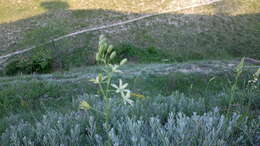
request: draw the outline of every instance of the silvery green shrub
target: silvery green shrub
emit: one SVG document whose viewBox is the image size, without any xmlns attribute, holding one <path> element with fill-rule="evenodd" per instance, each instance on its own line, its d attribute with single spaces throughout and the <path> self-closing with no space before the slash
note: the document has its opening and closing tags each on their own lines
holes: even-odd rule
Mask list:
<svg viewBox="0 0 260 146">
<path fill-rule="evenodd" d="M 188 115 L 192 115 L 193 112 L 199 113 L 203 113 L 206 111 L 205 104 L 203 99 L 196 99 L 190 98 L 181 93 L 177 92 L 173 92 L 170 96 L 162 96 L 162 95 L 151 97 L 147 97 L 143 99 L 141 99 L 135 98 L 135 104 L 132 106 L 123 106 L 125 105 L 118 106 L 119 104 L 118 103 L 122 102 L 122 101 L 116 98 L 112 98 L 110 99 L 111 111 L 111 116 L 116 118 L 120 118 L 125 115 L 133 116 L 138 117 L 147 118 L 159 116 L 162 119 L 167 117 L 170 112 L 176 113 L 177 112 L 183 112 L 183 113 Z M 79 96 L 76 98 L 74 98 L 72 103 L 73 107 L 77 107 L 80 102 L 86 100 L 93 106 L 98 110 L 100 110 L 103 108 L 104 104 L 101 99 L 98 95 L 91 95 L 86 94 Z"/>
<path fill-rule="evenodd" d="M 134 106 L 126 106 L 123 104 L 117 104 L 117 102 L 122 102 L 122 100 L 115 98 L 111 98 L 111 118 L 109 122 L 111 128 L 108 132 L 104 126 L 104 118 L 98 114 L 94 115 L 87 111 L 77 111 L 65 114 L 54 112 L 49 112 L 40 119 L 34 123 L 30 123 L 25 121 L 21 121 L 16 125 L 10 127 L 2 134 L 0 143 L 5 146 L 19 145 L 62 145 L 66 146 L 73 145 L 102 145 L 109 140 L 112 145 L 138 145 L 142 146 L 149 145 L 206 145 L 245 145 L 256 144 L 259 139 L 259 125 L 260 119 L 256 120 L 249 120 L 245 117 L 235 113 L 231 117 L 222 115 L 216 108 L 211 112 L 204 113 L 204 105 L 203 100 L 195 100 L 187 97 L 177 92 L 169 96 L 161 96 L 139 100 L 136 99 Z M 85 94 L 74 99 L 73 103 L 76 107 L 81 100 L 88 100 L 91 104 L 97 108 L 102 108 L 102 99 L 97 96 Z"/>
<path fill-rule="evenodd" d="M 98 136 L 95 127 L 95 123 L 93 117 L 81 112 L 73 112 L 66 114 L 57 113 L 53 112 L 50 112 L 46 114 L 48 115 L 44 115 L 41 120 L 33 124 L 23 121 L 22 121 L 17 125 L 12 126 L 6 130 L 6 132 L 2 134 L 1 139 L 1 145 L 8 145 L 19 146 L 24 145 L 28 146 L 33 145 L 75 145 L 88 144 L 93 145 L 97 144 L 95 139 L 99 140 L 100 136 Z"/>
<path fill-rule="evenodd" d="M 244 145 L 253 144 L 254 141 L 248 142 L 248 138 L 253 138 L 256 133 L 252 134 L 252 129 L 257 129 L 257 124 L 253 124 L 249 129 L 246 122 L 248 122 L 246 118 L 242 118 L 241 115 L 234 113 L 232 117 L 230 118 L 221 115 L 217 109 L 212 112 L 206 113 L 202 115 L 197 115 L 195 112 L 191 117 L 187 116 L 182 113 L 170 113 L 168 117 L 167 122 L 163 123 L 158 117 L 151 117 L 149 121 L 137 120 L 135 118 L 131 118 L 127 117 L 117 121 L 114 128 L 109 132 L 113 142 L 113 145 L 138 145 L 143 146 L 148 145 L 152 145 L 156 146 L 160 145 L 171 146 L 185 146 L 190 145 L 206 146 L 237 145 Z M 242 125 L 246 127 L 243 132 L 239 132 L 238 126 L 239 127 Z"/>
</svg>

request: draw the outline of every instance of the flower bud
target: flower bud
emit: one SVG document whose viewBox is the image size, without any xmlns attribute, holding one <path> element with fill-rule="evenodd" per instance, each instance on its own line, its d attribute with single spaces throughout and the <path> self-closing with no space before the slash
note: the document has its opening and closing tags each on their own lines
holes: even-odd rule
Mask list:
<svg viewBox="0 0 260 146">
<path fill-rule="evenodd" d="M 113 46 L 111 44 L 108 48 L 107 52 L 109 53 L 112 52 L 113 48 Z"/>
<path fill-rule="evenodd" d="M 100 56 L 98 52 L 96 55 L 96 61 L 99 61 L 100 60 Z"/>
<path fill-rule="evenodd" d="M 98 75 L 98 81 L 101 82 L 103 77 L 102 78 L 102 74 L 100 72 Z"/>
<path fill-rule="evenodd" d="M 104 40 L 105 39 L 105 35 L 101 34 L 99 38 L 99 40 Z"/>
<path fill-rule="evenodd" d="M 111 53 L 113 54 L 110 55 L 110 59 L 114 59 L 115 55 L 116 57 L 116 52 L 115 51 Z"/>
<path fill-rule="evenodd" d="M 107 42 L 104 40 L 99 40 L 99 50 L 101 50 L 101 47 Z"/>
<path fill-rule="evenodd" d="M 127 59 L 126 58 L 124 59 L 120 62 L 120 65 L 123 65 L 127 63 Z"/>
</svg>

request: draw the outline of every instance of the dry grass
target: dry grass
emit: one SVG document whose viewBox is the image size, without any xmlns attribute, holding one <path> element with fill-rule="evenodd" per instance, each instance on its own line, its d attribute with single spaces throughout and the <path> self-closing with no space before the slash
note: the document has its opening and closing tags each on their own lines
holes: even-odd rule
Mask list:
<svg viewBox="0 0 260 146">
<path fill-rule="evenodd" d="M 54 2 L 64 2 L 68 4 L 69 9 L 74 10 L 84 9 L 85 10 L 97 9 L 108 10 L 127 13 L 156 13 L 163 12 L 169 9 L 175 9 L 179 7 L 183 7 L 196 4 L 211 1 L 209 0 L 87 0 L 89 1 L 81 0 L 57 0 Z M 6 0 L 4 1 L 0 1 L 1 14 L 0 19 L 0 23 L 7 23 L 36 16 L 48 11 L 40 5 L 45 2 L 50 2 L 50 0 Z M 259 3 L 255 0 L 223 0 L 223 2 L 217 5 L 216 8 L 234 15 L 247 14 L 258 13 L 260 12 L 259 7 Z M 56 5 L 56 8 L 59 8 L 59 5 Z"/>
<path fill-rule="evenodd" d="M 55 1 L 45 0 L 26 0 L 20 1 L 6 0 L 0 2 L 0 45 L 0 55 L 27 48 L 53 38 L 85 28 L 90 28 L 119 22 L 137 17 L 144 14 L 159 13 L 170 10 L 200 2 L 192 0 L 102 0 L 59 0 Z M 257 24 L 254 16 L 249 16 L 259 13 L 260 4 L 257 3 L 256 0 L 225 0 L 213 5 L 182 11 L 177 13 L 164 15 L 145 20 L 131 25 L 127 25 L 101 31 L 106 34 L 117 40 L 112 43 L 123 42 L 127 42 L 135 45 L 148 47 L 152 46 L 165 49 L 182 49 L 174 45 L 171 39 L 178 39 L 173 35 L 186 36 L 189 32 L 191 36 L 206 32 L 212 32 L 218 34 L 227 30 L 233 31 L 225 35 L 233 35 L 227 38 L 236 37 L 236 30 L 245 31 L 243 35 L 247 34 L 250 36 L 242 36 L 242 39 L 247 39 L 256 38 L 252 34 Z M 89 33 L 95 40 L 99 33 Z M 249 17 L 241 19 L 237 16 L 245 14 Z M 96 43 L 89 42 L 91 47 L 95 47 Z M 78 47 L 84 47 L 85 44 L 79 43 Z M 225 44 L 224 48 L 231 48 Z M 211 47 L 219 47 L 212 44 Z M 215 27 L 213 23 L 219 24 Z M 236 43 L 242 40 L 235 40 Z M 249 40 L 249 44 L 254 41 Z M 249 46 L 249 48 L 254 48 L 254 46 Z M 200 46 L 197 46 L 199 52 Z M 200 0 L 203 2 L 208 0 Z M 206 35 L 205 39 L 209 39 Z M 252 31 L 248 32 L 249 28 Z M 189 45 L 194 47 L 194 44 Z M 190 38 L 183 38 L 186 40 Z M 214 39 L 217 41 L 218 37 Z M 201 38 L 205 37 L 197 36 Z M 193 38 L 196 39 L 195 35 Z M 78 38 L 83 36 L 78 36 Z"/>
</svg>

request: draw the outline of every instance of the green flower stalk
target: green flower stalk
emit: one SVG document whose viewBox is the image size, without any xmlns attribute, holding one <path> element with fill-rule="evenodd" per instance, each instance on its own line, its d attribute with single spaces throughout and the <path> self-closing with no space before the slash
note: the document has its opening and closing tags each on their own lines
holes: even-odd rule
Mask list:
<svg viewBox="0 0 260 146">
<path fill-rule="evenodd" d="M 110 110 L 111 112 L 110 105 L 110 98 L 112 98 L 112 92 L 113 92 L 119 95 L 122 99 L 124 104 L 128 104 L 133 105 L 134 101 L 130 99 L 132 94 L 131 95 L 131 90 L 127 89 L 128 84 L 123 82 L 120 78 L 119 81 L 119 85 L 113 84 L 111 83 L 113 75 L 117 73 L 122 73 L 122 72 L 119 68 L 127 63 L 127 59 L 125 59 L 121 60 L 119 64 L 113 64 L 111 63 L 113 59 L 115 59 L 116 55 L 117 55 L 116 51 L 113 50 L 113 46 L 112 45 L 108 45 L 106 38 L 102 34 L 100 37 L 98 51 L 96 55 L 96 61 L 100 64 L 104 65 L 104 71 L 103 73 L 99 73 L 96 78 L 91 79 L 90 81 L 98 85 L 99 89 L 100 92 L 103 99 L 104 103 L 103 111 L 101 112 L 105 117 L 105 125 L 106 130 L 110 130 L 109 126 L 110 116 Z M 82 109 L 88 111 L 90 110 L 99 111 L 89 105 L 87 101 L 82 101 L 80 104 L 80 109 Z M 115 88 L 115 90 L 110 90 L 111 87 Z"/>
<path fill-rule="evenodd" d="M 231 87 L 231 92 L 229 101 L 228 110 L 228 114 L 231 113 L 231 108 L 235 98 L 235 94 L 238 88 L 238 86 L 237 88 L 239 78 L 241 75 L 243 71 L 244 65 L 244 58 L 242 58 L 239 64 L 236 66 L 235 71 L 236 72 L 235 81 Z"/>
</svg>

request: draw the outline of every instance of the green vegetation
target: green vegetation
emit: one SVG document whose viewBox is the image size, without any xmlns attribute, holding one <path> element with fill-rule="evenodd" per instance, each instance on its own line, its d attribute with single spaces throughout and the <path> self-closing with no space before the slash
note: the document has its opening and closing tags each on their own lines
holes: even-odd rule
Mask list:
<svg viewBox="0 0 260 146">
<path fill-rule="evenodd" d="M 33 51 L 30 56 L 25 56 L 14 60 L 7 64 L 5 71 L 7 75 L 14 75 L 18 73 L 30 74 L 35 73 L 48 73 L 52 71 L 51 65 L 53 61 L 52 56 L 51 58 L 51 53 L 49 50 L 43 49 L 36 49 L 38 50 L 33 50 Z"/>
<path fill-rule="evenodd" d="M 253 145 L 258 143 L 259 137 L 259 105 L 260 85 L 258 81 L 260 70 L 253 66 L 249 67 L 244 66 L 244 59 L 234 68 L 233 62 L 216 61 L 175 64 L 160 64 L 140 65 L 134 64 L 123 66 L 112 65 L 108 63 L 117 55 L 112 47 L 107 44 L 105 39 L 101 37 L 100 45 L 96 57 L 97 61 L 104 63 L 108 66 L 96 66 L 79 69 L 70 72 L 45 75 L 33 75 L 1 78 L 0 91 L 1 126 L 0 130 L 2 134 L 0 142 L 6 145 L 45 145 L 70 144 L 111 145 L 122 144 L 167 145 L 172 144 L 209 145 L 213 143 L 217 145 Z M 118 99 L 118 94 L 114 94 L 109 86 L 113 86 L 122 97 Z M 129 90 L 125 89 L 127 85 L 121 83 L 121 79 L 130 83 Z M 104 75 L 96 73 L 104 70 Z M 127 61 L 123 60 L 119 63 L 122 65 Z M 121 84 L 116 85 L 118 78 Z M 12 127 L 9 123 L 16 123 Z M 133 106 L 122 104 L 128 103 Z M 125 73 L 120 74 L 121 70 Z"/>
<path fill-rule="evenodd" d="M 115 61 L 118 61 L 122 59 L 127 58 L 132 62 L 144 63 L 161 62 L 171 62 L 175 61 L 174 58 L 173 54 L 168 53 L 166 50 L 158 50 L 158 49 L 154 47 L 142 48 L 138 48 L 132 45 L 128 44 L 122 44 L 118 46 L 114 49 L 117 51 L 117 59 L 116 57 Z"/>
<path fill-rule="evenodd" d="M 2 138 L 3 141 L 8 143 L 8 135 L 12 133 L 17 133 L 17 135 L 27 135 L 28 141 L 34 139 L 36 135 L 46 135 L 55 132 L 69 131 L 75 128 L 77 124 L 80 135 L 73 138 L 78 144 L 87 143 L 95 144 L 99 142 L 103 143 L 111 131 L 107 134 L 102 127 L 102 115 L 94 111 L 79 111 L 78 107 L 80 102 L 84 100 L 101 112 L 103 99 L 99 97 L 97 87 L 87 80 L 96 76 L 96 72 L 102 69 L 99 67 L 76 69 L 75 71 L 50 75 L 19 76 L 15 77 L 2 78 L 0 87 L 1 103 L 1 121 L 1 132 L 6 131 Z M 185 73 L 179 72 L 171 72 L 180 68 L 189 68 L 186 64 L 169 66 L 165 64 L 135 65 L 127 65 L 121 69 L 125 74 L 116 75 L 115 78 L 121 78 L 129 83 L 129 87 L 133 92 L 143 94 L 145 98 L 131 97 L 134 101 L 133 107 L 122 104 L 121 99 L 116 97 L 111 99 L 111 122 L 114 130 L 119 130 L 115 136 L 120 136 L 121 132 L 117 127 L 124 123 L 125 117 L 129 116 L 132 121 L 140 120 L 145 123 L 149 122 L 151 117 L 157 117 L 160 122 L 167 123 L 171 112 L 177 117 L 176 113 L 181 112 L 187 116 L 189 116 L 196 112 L 200 118 L 213 119 L 218 124 L 218 114 L 222 114 L 227 121 L 231 120 L 227 114 L 231 96 L 231 87 L 235 80 L 235 74 L 231 73 L 232 69 L 228 71 L 221 71 L 221 64 L 215 62 L 219 68 L 215 68 L 214 73 L 207 74 L 198 72 Z M 240 116 L 234 124 L 227 126 L 235 128 L 234 133 L 230 135 L 221 129 L 221 134 L 228 134 L 227 139 L 222 139 L 223 143 L 244 144 L 257 143 L 257 121 L 255 120 L 259 114 L 259 97 L 260 93 L 258 81 L 256 85 L 258 87 L 252 91 L 247 81 L 252 79 L 252 75 L 255 71 L 255 68 L 247 68 L 239 79 L 231 108 L 232 114 L 236 113 Z M 95 135 L 98 134 L 103 140 L 85 139 L 88 135 L 82 134 L 86 128 Z M 39 126 L 49 125 L 54 131 L 44 132 L 37 128 L 29 128 L 36 124 Z M 52 136 L 46 139 L 48 144 L 52 144 L 50 140 L 54 138 L 54 143 L 72 142 L 70 138 L 62 142 Z M 58 125 L 56 118 L 60 119 L 64 126 L 57 129 L 52 126 Z M 62 139 L 73 133 L 66 133 L 58 134 Z M 232 139 L 241 136 L 246 136 L 241 141 L 231 140 Z M 208 112 L 212 112 L 214 107 L 218 107 L 218 111 L 212 115 Z M 16 126 L 12 129 L 6 129 L 11 122 Z M 133 135 L 126 134 L 123 138 L 129 140 Z M 88 127 L 92 118 L 94 119 L 92 127 Z M 44 143 L 42 139 L 40 138 L 34 142 Z M 16 143 L 21 140 L 23 139 L 16 136 Z M 217 141 L 221 141 L 221 138 L 213 136 Z M 241 126 L 253 126 L 245 129 Z M 247 115 L 250 120 L 248 121 L 244 119 Z M 202 61 L 200 67 L 207 63 Z M 91 129 L 95 127 L 97 131 L 91 131 Z M 27 122 L 18 122 L 22 119 Z M 114 122 L 119 119 L 122 122 Z M 185 125 L 186 129 L 191 125 Z M 141 132 L 135 134 L 142 134 L 146 134 Z M 163 69 L 158 69 L 158 65 Z M 168 70 L 172 66 L 172 71 Z M 202 114 L 207 113 L 207 116 Z M 192 131 L 196 129 L 191 128 Z M 113 141 L 117 139 L 112 138 Z M 239 129 L 234 127 L 240 127 Z"/>
<path fill-rule="evenodd" d="M 145 1 L 141 0 L 97 0 L 93 1 L 57 0 L 35 0 L 17 1 L 8 0 L 0 2 L 0 56 L 8 53 L 35 45 L 35 49 L 9 59 L 0 73 L 0 146 L 25 145 L 140 145 L 179 145 L 183 146 L 192 145 L 218 146 L 229 145 L 259 145 L 260 137 L 260 85 L 259 78 L 260 72 L 259 65 L 252 64 L 242 57 L 249 57 L 260 60 L 259 43 L 260 31 L 259 18 L 260 2 L 248 0 L 226 0 L 210 5 L 172 13 L 167 13 L 125 25 L 86 33 L 54 42 L 46 43 L 50 40 L 77 30 L 111 24 L 134 18 L 146 14 L 156 14 L 163 10 L 175 9 L 178 5 L 169 0 L 160 1 L 156 0 Z M 105 34 L 108 39 L 103 36 L 98 40 L 99 34 Z"/>
</svg>

